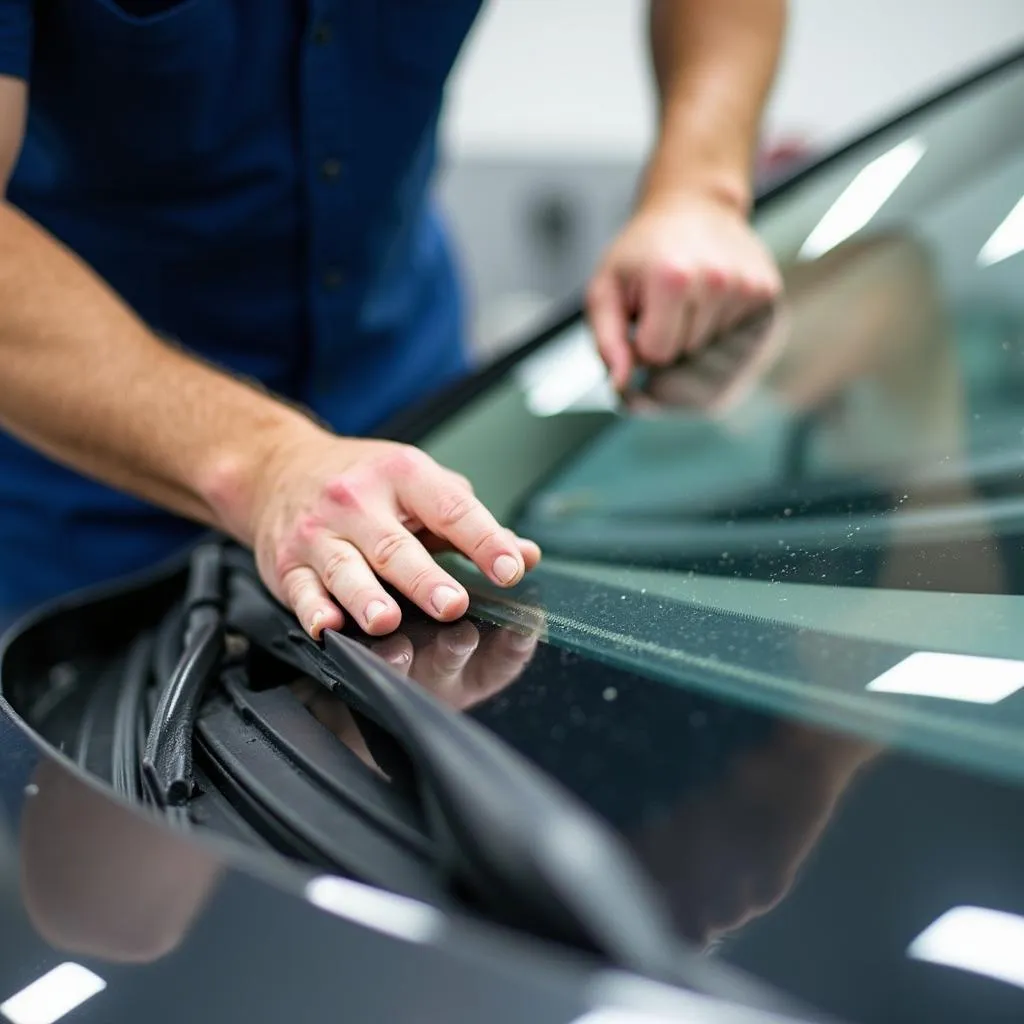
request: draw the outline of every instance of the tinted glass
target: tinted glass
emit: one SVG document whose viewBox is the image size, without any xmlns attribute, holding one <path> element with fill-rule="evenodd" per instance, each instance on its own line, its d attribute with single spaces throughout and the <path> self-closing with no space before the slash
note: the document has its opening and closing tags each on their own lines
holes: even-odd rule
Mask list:
<svg viewBox="0 0 1024 1024">
<path fill-rule="evenodd" d="M 546 560 L 514 593 L 498 592 L 462 561 L 451 562 L 474 591 L 475 637 L 438 628 L 385 642 L 405 671 L 495 730 L 576 792 L 623 834 L 655 878 L 682 933 L 782 988 L 846 1019 L 880 1023 L 1020 1020 L 1024 1010 L 1024 844 L 1024 630 L 1024 74 L 1018 66 L 1001 72 L 857 146 L 764 204 L 755 221 L 785 271 L 786 299 L 691 360 L 640 380 L 625 399 L 610 393 L 585 324 L 568 327 L 428 439 L 428 450 L 468 476 L 505 521 L 543 544 Z"/>
<path fill-rule="evenodd" d="M 622 401 L 609 392 L 585 324 L 570 327 L 428 440 L 429 450 L 473 479 L 481 495 L 521 532 L 543 543 L 546 562 L 513 596 L 490 593 L 479 579 L 476 611 L 504 623 L 541 608 L 551 642 L 668 681 L 733 694 L 747 703 L 837 726 L 908 747 L 1018 776 L 1024 775 L 1024 663 L 1024 636 L 1016 626 L 1024 601 L 1024 287 L 1024 75 L 1012 68 L 896 126 L 813 173 L 759 210 L 756 224 L 785 270 L 785 302 L 724 337 L 698 358 L 652 375 Z"/>
</svg>

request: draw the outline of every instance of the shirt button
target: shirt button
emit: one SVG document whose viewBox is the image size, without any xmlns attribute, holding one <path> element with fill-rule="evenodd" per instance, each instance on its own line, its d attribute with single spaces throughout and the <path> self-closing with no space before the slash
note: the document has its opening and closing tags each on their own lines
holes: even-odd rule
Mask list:
<svg viewBox="0 0 1024 1024">
<path fill-rule="evenodd" d="M 311 37 L 314 43 L 318 45 L 325 45 L 330 43 L 333 38 L 333 32 L 330 24 L 326 22 L 319 22 L 312 29 Z"/>
<path fill-rule="evenodd" d="M 325 270 L 323 274 L 322 281 L 324 288 L 329 291 L 338 291 L 344 282 L 344 274 L 341 268 L 337 266 L 332 266 Z"/>
<path fill-rule="evenodd" d="M 336 180 L 340 176 L 342 168 L 341 161 L 336 158 L 327 158 L 320 164 L 320 173 L 322 178 L 328 181 Z"/>
</svg>

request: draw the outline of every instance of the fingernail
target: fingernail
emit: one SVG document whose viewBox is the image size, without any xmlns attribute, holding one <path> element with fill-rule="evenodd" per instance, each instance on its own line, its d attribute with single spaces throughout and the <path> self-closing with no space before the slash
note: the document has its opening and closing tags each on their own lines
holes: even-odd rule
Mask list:
<svg viewBox="0 0 1024 1024">
<path fill-rule="evenodd" d="M 310 635 L 316 640 L 319 636 L 319 629 L 325 618 L 323 611 L 317 611 L 313 616 L 310 622 L 309 629 Z"/>
<path fill-rule="evenodd" d="M 438 587 L 433 591 L 431 599 L 432 606 L 438 615 L 446 615 L 451 606 L 460 599 L 459 593 L 452 587 L 443 585 Z"/>
<path fill-rule="evenodd" d="M 496 558 L 492 567 L 493 574 L 498 581 L 504 584 L 512 582 L 519 574 L 519 564 L 515 558 L 511 555 L 503 554 Z"/>
<path fill-rule="evenodd" d="M 365 611 L 365 617 L 368 626 L 372 626 L 375 620 L 388 611 L 388 606 L 383 602 L 379 600 L 374 600 L 369 603 Z"/>
</svg>

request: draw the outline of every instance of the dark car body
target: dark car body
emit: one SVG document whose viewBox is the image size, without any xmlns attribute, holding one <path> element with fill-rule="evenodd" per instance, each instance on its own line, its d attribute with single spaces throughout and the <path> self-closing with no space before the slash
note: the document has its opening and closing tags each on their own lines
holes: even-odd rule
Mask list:
<svg viewBox="0 0 1024 1024">
<path fill-rule="evenodd" d="M 487 837 L 460 833 L 443 787 L 418 807 L 468 874 L 446 888 L 398 857 L 372 837 L 338 857 L 292 821 L 316 817 L 305 795 L 275 792 L 273 757 L 258 776 L 260 708 L 239 713 L 236 749 L 216 747 L 224 694 L 205 698 L 196 731 L 201 782 L 181 800 L 148 800 L 143 769 L 121 778 L 110 756 L 126 726 L 140 754 L 146 729 L 118 714 L 123 666 L 138 635 L 161 628 L 188 587 L 188 553 L 151 573 L 57 601 L 11 629 L 0 653 L 0 790 L 13 812 L 0 825 L 0 1012 L 16 1024 L 37 1020 L 549 1021 L 606 1024 L 836 1019 L 862 1023 L 1024 1020 L 1024 513 L 1024 55 L 1008 58 L 791 179 L 760 200 L 756 221 L 787 275 L 786 304 L 731 331 L 706 355 L 641 379 L 623 400 L 608 393 L 580 313 L 573 313 L 462 385 L 388 428 L 466 475 L 504 521 L 543 543 L 546 562 L 513 592 L 496 591 L 457 558 L 449 562 L 474 594 L 468 620 L 442 627 L 407 608 L 398 636 L 376 641 L 355 634 L 277 660 L 273 685 L 316 731 L 296 756 L 308 765 L 326 736 L 386 804 L 397 762 L 341 679 L 367 656 L 385 689 L 417 686 L 425 716 L 480 753 L 544 788 L 591 832 L 565 856 L 591 884 L 594 849 L 614 851 L 586 898 L 626 908 L 604 933 L 562 931 L 501 855 L 513 851 L 543 875 L 557 826 L 531 837 L 527 825 L 472 863 L 459 850 Z M 679 973 L 648 971 L 615 932 L 646 899 L 646 883 L 673 936 L 666 948 Z M 210 766 L 229 753 L 248 784 L 228 789 Z M 245 638 L 256 647 L 267 630 L 256 615 Z M 309 678 L 287 679 L 281 665 L 307 665 Z M 500 809 L 515 823 L 517 790 Z"/>
</svg>

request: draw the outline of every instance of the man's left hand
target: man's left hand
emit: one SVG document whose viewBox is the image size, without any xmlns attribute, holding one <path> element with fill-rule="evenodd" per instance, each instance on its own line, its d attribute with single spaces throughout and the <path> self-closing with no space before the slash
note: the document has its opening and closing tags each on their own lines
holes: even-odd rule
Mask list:
<svg viewBox="0 0 1024 1024">
<path fill-rule="evenodd" d="M 781 277 L 773 259 L 738 207 L 706 192 L 684 191 L 648 198 L 609 249 L 593 279 L 586 299 L 600 354 L 609 368 L 615 388 L 624 389 L 636 365 L 666 366 L 684 354 L 693 352 L 758 308 L 775 299 L 781 290 Z M 630 340 L 630 325 L 635 320 L 635 336 Z"/>
</svg>

